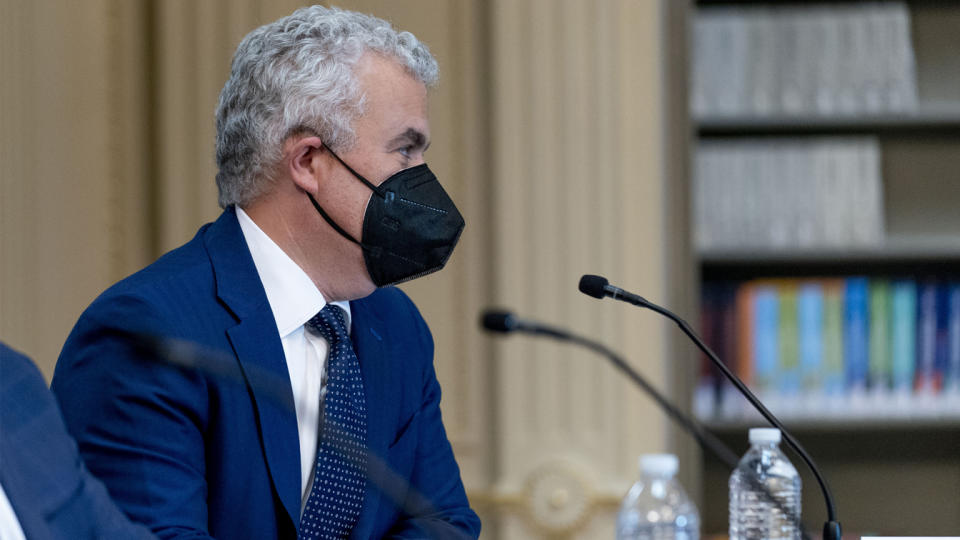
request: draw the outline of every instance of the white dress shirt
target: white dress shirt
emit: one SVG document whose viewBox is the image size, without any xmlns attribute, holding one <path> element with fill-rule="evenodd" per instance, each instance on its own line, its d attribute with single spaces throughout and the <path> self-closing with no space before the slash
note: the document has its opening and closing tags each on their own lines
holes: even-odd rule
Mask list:
<svg viewBox="0 0 960 540">
<path fill-rule="evenodd" d="M 15 512 L 1 485 L 0 486 L 0 540 L 25 540 L 25 536 Z"/>
<path fill-rule="evenodd" d="M 265 233 L 253 221 L 239 206 L 236 213 L 245 240 L 250 251 L 276 322 L 291 382 L 298 425 L 301 467 L 301 515 L 313 483 L 323 394 L 325 390 L 323 383 L 328 347 L 326 340 L 304 325 L 326 305 L 326 300 L 306 273 Z M 348 330 L 350 326 L 350 307 L 347 301 L 331 302 L 344 309 Z"/>
</svg>

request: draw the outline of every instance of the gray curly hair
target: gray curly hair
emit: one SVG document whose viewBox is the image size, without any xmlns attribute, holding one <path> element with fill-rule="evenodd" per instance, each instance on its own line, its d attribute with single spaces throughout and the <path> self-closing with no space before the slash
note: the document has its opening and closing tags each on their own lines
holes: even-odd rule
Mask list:
<svg viewBox="0 0 960 540">
<path fill-rule="evenodd" d="M 300 8 L 290 15 L 253 30 L 243 39 L 233 57 L 230 76 L 220 94 L 216 112 L 216 158 L 218 169 L 216 179 L 221 207 L 248 204 L 267 191 L 271 181 L 271 170 L 281 158 L 283 141 L 300 130 L 314 132 L 335 151 L 350 147 L 356 141 L 351 122 L 363 112 L 364 100 L 353 72 L 356 62 L 369 50 L 397 60 L 409 73 L 428 87 L 434 85 L 438 77 L 438 64 L 425 45 L 409 32 L 398 32 L 385 20 L 369 15 L 323 6 Z"/>
</svg>

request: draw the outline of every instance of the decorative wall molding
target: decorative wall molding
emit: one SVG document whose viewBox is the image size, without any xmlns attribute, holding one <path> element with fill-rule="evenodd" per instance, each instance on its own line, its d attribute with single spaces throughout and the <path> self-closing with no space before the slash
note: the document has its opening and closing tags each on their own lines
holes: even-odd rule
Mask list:
<svg viewBox="0 0 960 540">
<path fill-rule="evenodd" d="M 672 350 L 668 326 L 651 315 L 624 305 L 587 298 L 575 290 L 581 274 L 604 274 L 619 284 L 670 304 L 677 276 L 667 273 L 668 241 L 676 241 L 677 232 L 667 228 L 678 199 L 673 200 L 664 137 L 668 96 L 662 83 L 665 63 L 664 2 L 623 0 L 498 0 L 491 3 L 491 36 L 493 200 L 492 211 L 495 304 L 597 338 L 621 353 L 656 386 L 670 394 L 667 354 Z M 647 398 L 631 387 L 603 360 L 569 346 L 517 336 L 496 342 L 492 401 L 495 405 L 495 492 L 509 500 L 526 492 L 525 513 L 504 513 L 497 522 L 500 538 L 558 535 L 583 539 L 612 534 L 614 504 L 593 504 L 593 500 L 619 501 L 634 477 L 637 454 L 670 449 L 668 422 Z M 565 463 L 584 463 L 589 474 L 570 472 L 583 469 L 551 466 L 558 457 Z M 524 492 L 534 477 L 541 488 Z"/>
<path fill-rule="evenodd" d="M 687 383 L 672 375 L 673 328 L 653 316 L 624 305 L 590 299 L 575 291 L 580 274 L 599 273 L 654 300 L 684 305 L 683 293 L 691 281 L 685 273 L 685 193 L 681 191 L 685 142 L 676 132 L 675 66 L 664 44 L 683 25 L 670 18 L 680 4 L 665 0 L 419 0 L 342 0 L 334 4 L 387 18 L 427 42 L 441 64 L 441 82 L 429 95 L 433 139 L 428 161 L 465 215 L 468 227 L 446 270 L 406 285 L 433 330 L 445 421 L 469 493 L 485 519 L 485 538 L 610 537 L 617 504 L 633 478 L 638 453 L 676 449 L 663 416 L 611 368 L 591 353 L 528 337 L 496 339 L 482 333 L 477 322 L 481 309 L 498 306 L 595 337 L 621 353 L 668 396 Z M 0 337 L 33 355 L 49 378 L 60 347 L 80 313 L 105 287 L 191 237 L 199 226 L 217 215 L 213 154 L 214 107 L 236 45 L 253 27 L 286 15 L 304 2 L 292 0 L 89 0 L 80 11 L 68 0 L 29 2 L 0 0 L 0 230 Z"/>
<path fill-rule="evenodd" d="M 545 461 L 524 476 L 519 487 L 507 487 L 488 492 L 469 492 L 471 503 L 494 507 L 498 513 L 510 513 L 521 517 L 529 528 L 538 534 L 551 537 L 573 535 L 581 532 L 596 513 L 618 508 L 625 492 L 624 486 L 617 484 L 600 488 L 591 479 L 595 476 L 586 464 L 573 462 L 568 458 L 562 457 Z"/>
</svg>

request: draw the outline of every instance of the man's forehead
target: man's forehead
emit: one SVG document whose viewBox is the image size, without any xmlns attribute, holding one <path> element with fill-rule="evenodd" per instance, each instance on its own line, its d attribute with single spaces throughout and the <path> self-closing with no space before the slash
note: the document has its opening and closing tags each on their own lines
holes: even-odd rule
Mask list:
<svg viewBox="0 0 960 540">
<path fill-rule="evenodd" d="M 425 85 L 417 79 L 402 65 L 396 60 L 368 53 L 358 63 L 356 73 L 363 97 L 364 109 L 357 121 L 362 132 L 364 124 L 374 133 L 368 133 L 388 144 L 399 146 L 418 146 L 425 147 L 429 142 L 429 125 L 427 117 L 427 90 Z"/>
</svg>

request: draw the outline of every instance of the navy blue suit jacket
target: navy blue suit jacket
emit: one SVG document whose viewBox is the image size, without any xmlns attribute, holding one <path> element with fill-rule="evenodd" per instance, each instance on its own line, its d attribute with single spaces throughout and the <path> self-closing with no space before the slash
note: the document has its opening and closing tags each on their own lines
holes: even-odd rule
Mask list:
<svg viewBox="0 0 960 540">
<path fill-rule="evenodd" d="M 71 540 L 111 538 L 136 539 L 154 538 L 147 529 L 132 524 L 110 499 L 104 486 L 87 471 L 78 453 L 76 444 L 68 434 L 55 401 L 38 369 L 29 359 L 0 343 L 0 482 L 17 516 L 26 537 L 31 540 Z"/>
<path fill-rule="evenodd" d="M 131 517 L 150 526 L 160 537 L 245 539 L 296 538 L 301 500 L 299 443 L 293 398 L 282 346 L 268 301 L 232 207 L 214 223 L 205 225 L 191 241 L 107 290 L 85 311 L 66 342 L 55 371 L 52 387 L 89 468 L 104 481 L 116 501 Z M 397 288 L 385 288 L 351 304 L 351 338 L 360 361 L 368 409 L 368 445 L 372 459 L 363 510 L 351 538 L 477 537 L 481 524 L 469 507 L 440 415 L 440 389 L 434 373 L 432 336 L 412 302 Z M 212 372 L 143 361 L 140 354 L 117 332 L 142 332 L 190 341 L 228 356 L 231 361 Z"/>
</svg>

